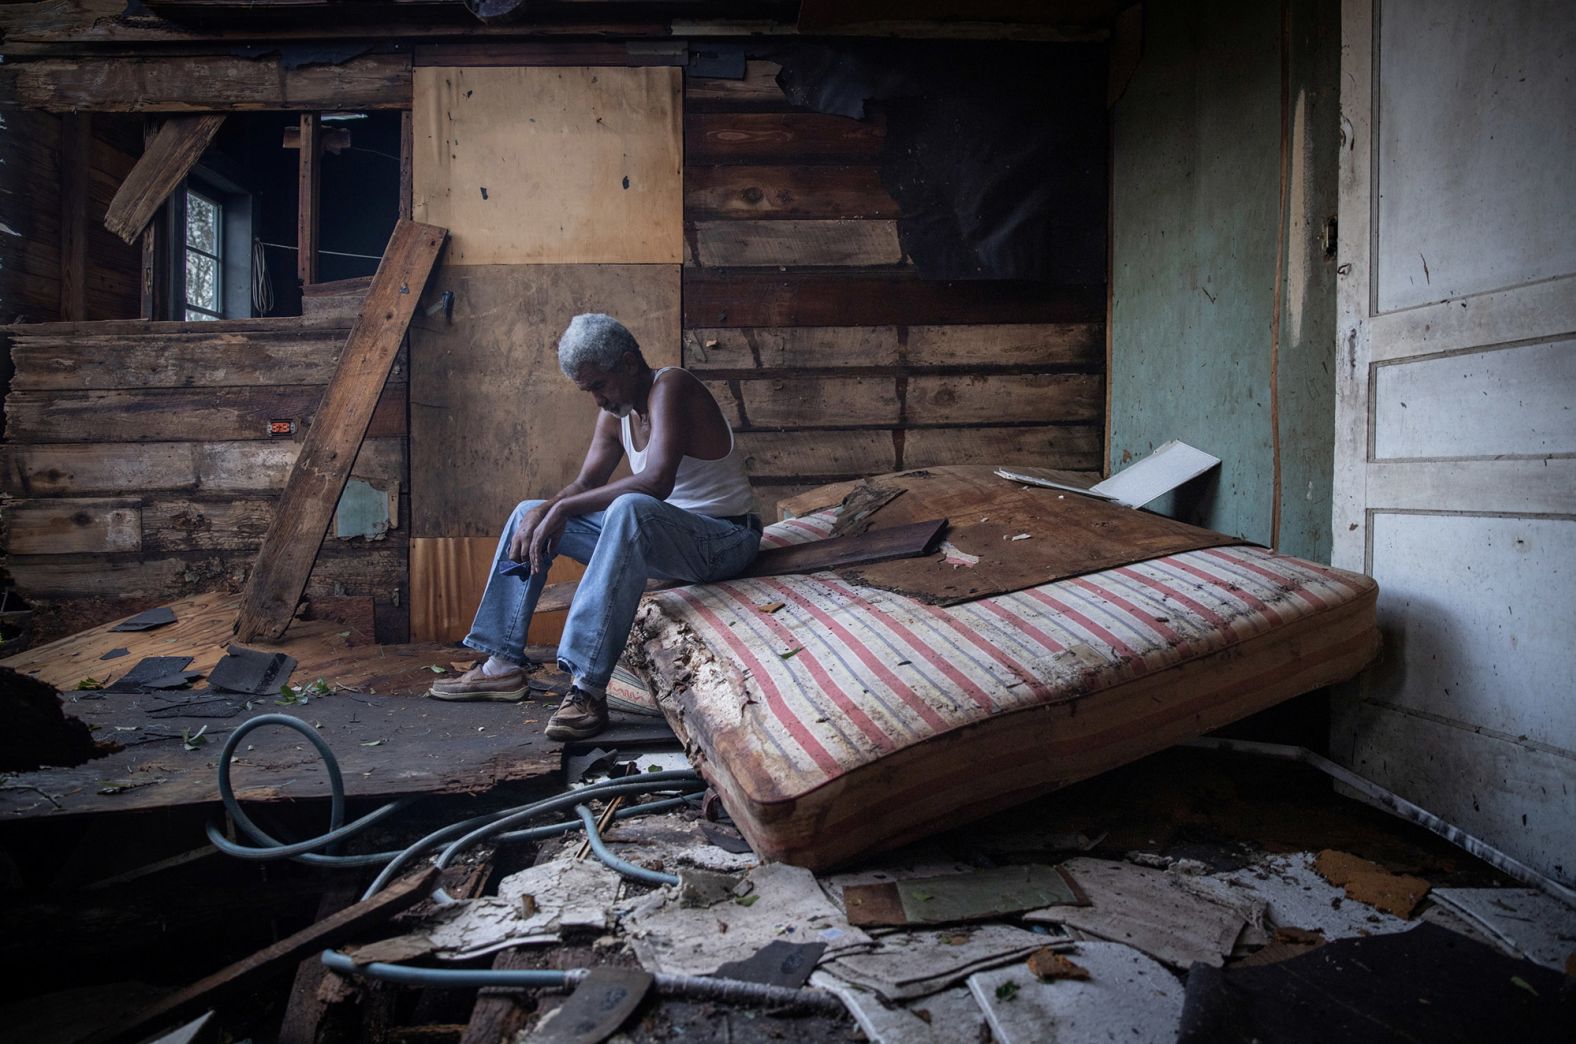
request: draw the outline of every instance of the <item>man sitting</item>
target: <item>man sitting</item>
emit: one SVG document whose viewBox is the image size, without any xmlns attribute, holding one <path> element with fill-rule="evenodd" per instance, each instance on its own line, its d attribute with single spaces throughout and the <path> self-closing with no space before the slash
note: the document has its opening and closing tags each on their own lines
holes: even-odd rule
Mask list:
<svg viewBox="0 0 1576 1044">
<path fill-rule="evenodd" d="M 578 478 L 550 499 L 522 501 L 511 514 L 500 537 L 494 565 L 465 645 L 488 655 L 487 661 L 456 678 L 434 684 L 429 695 L 446 700 L 517 700 L 527 692 L 525 644 L 528 627 L 552 560 L 560 552 L 588 566 L 568 615 L 556 661 L 574 683 L 544 731 L 558 741 L 592 737 L 607 724 L 606 687 L 624 647 L 648 578 L 701 582 L 730 578 L 748 568 L 759 548 L 761 522 L 751 511 L 753 498 L 729 424 L 712 395 L 696 377 L 675 366 L 652 371 L 630 331 L 609 315 L 584 313 L 573 318 L 558 345 L 561 370 L 600 407 L 595 430 Z M 632 475 L 609 481 L 623 456 L 629 458 Z M 529 567 L 509 576 L 501 572 L 517 562 Z"/>
</svg>

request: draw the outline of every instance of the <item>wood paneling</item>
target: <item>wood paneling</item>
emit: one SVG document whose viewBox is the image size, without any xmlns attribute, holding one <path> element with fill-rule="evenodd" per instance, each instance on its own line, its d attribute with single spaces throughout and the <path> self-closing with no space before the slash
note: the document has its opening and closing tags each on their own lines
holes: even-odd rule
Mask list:
<svg viewBox="0 0 1576 1044">
<path fill-rule="evenodd" d="M 281 491 L 300 449 L 300 443 L 278 440 L 263 442 L 197 442 L 26 445 L 15 443 L 0 444 L 0 483 L 7 492 L 36 497 L 164 492 L 198 492 L 236 494 Z M 380 486 L 401 481 L 405 460 L 404 439 L 396 437 L 366 439 L 358 453 L 350 474 Z"/>
<path fill-rule="evenodd" d="M 653 367 L 679 362 L 679 268 L 671 265 L 505 265 L 444 267 L 435 277 L 424 304 L 446 289 L 455 292 L 453 320 L 419 314 L 412 327 L 412 534 L 419 537 L 495 535 L 519 500 L 554 494 L 577 475 L 597 417 L 594 403 L 559 371 L 556 342 L 571 317 L 581 312 L 604 311 L 618 317 L 633 333 Z"/>
<path fill-rule="evenodd" d="M 275 419 L 295 420 L 300 431 L 309 428 L 325 391 L 321 386 L 259 387 L 163 388 L 69 392 L 59 391 L 14 391 L 6 398 L 7 430 L 10 437 L 23 442 L 161 442 L 194 439 L 229 440 L 270 439 L 269 422 Z M 405 433 L 405 386 L 391 381 L 380 393 L 368 432 L 371 437 L 398 435 Z"/>
<path fill-rule="evenodd" d="M 770 515 L 777 501 L 830 480 L 950 463 L 1013 463 L 1086 470 L 1100 467 L 1105 288 L 991 280 L 943 282 L 923 280 L 903 261 L 899 207 L 883 183 L 883 169 L 903 160 L 888 154 L 885 124 L 790 110 L 769 63 L 751 62 L 746 81 L 687 81 L 685 222 L 689 253 L 684 274 L 684 364 L 701 375 L 735 426 L 759 504 Z"/>
<path fill-rule="evenodd" d="M 1087 471 L 1098 479 L 1101 462 L 1101 439 L 1099 429 L 1093 425 L 983 427 L 981 428 L 912 428 L 905 433 L 903 457 L 900 467 L 914 468 L 986 462 L 1004 465 L 1028 465 L 1075 471 Z"/>
<path fill-rule="evenodd" d="M 413 640 L 460 642 L 468 633 L 492 570 L 497 544 L 497 537 L 459 537 L 455 538 L 416 538 L 410 544 L 411 606 L 411 632 Z M 568 612 L 561 610 L 534 614 L 527 635 L 527 645 L 557 645 Z M 584 573 L 583 565 L 561 556 L 553 561 L 548 573 L 548 584 L 578 580 Z M 501 578 L 510 583 L 520 582 L 514 578 Z"/>
<path fill-rule="evenodd" d="M 780 113 L 743 112 L 739 113 L 693 113 L 685 118 L 684 140 L 686 161 L 696 164 L 838 162 L 852 163 L 873 162 L 879 157 L 885 134 L 884 119 L 858 120 L 845 117 L 802 112 Z"/>
<path fill-rule="evenodd" d="M 418 219 L 451 228 L 454 237 L 445 261 L 451 265 L 543 263 L 678 263 L 683 257 L 682 206 L 681 75 L 677 69 L 652 67 L 627 69 L 525 68 L 421 68 L 414 77 L 414 214 Z"/>
<path fill-rule="evenodd" d="M 684 365 L 693 371 L 818 369 L 832 367 L 895 367 L 899 361 L 898 331 L 895 326 L 878 327 L 748 328 L 697 328 L 684 331 Z"/>
<path fill-rule="evenodd" d="M 348 330 L 348 324 L 342 328 L 286 330 L 272 333 L 211 333 L 204 331 L 167 335 L 35 336 L 20 328 L 11 336 L 11 354 L 16 370 L 11 386 L 18 391 L 69 391 L 195 387 L 241 387 L 265 384 L 327 385 Z"/>
<path fill-rule="evenodd" d="M 833 220 L 790 220 L 704 221 L 694 224 L 695 260 L 699 265 L 717 267 L 842 266 L 854 265 L 869 266 L 895 265 L 904 261 L 895 221 Z"/>
<path fill-rule="evenodd" d="M 908 271 L 877 273 L 855 270 L 845 273 L 739 271 L 687 269 L 684 275 L 685 327 L 732 326 L 824 326 L 1025 322 L 1036 323 L 1099 322 L 1104 312 L 1104 292 L 1102 287 L 1060 287 L 1046 284 L 1004 281 L 925 281 Z"/>
<path fill-rule="evenodd" d="M 17 501 L 6 506 L 4 516 L 7 551 L 11 554 L 58 554 L 107 551 L 136 551 L 142 548 L 140 502 L 135 500 L 77 500 Z"/>
<path fill-rule="evenodd" d="M 1072 374 L 1026 375 L 918 376 L 909 379 L 907 393 L 907 420 L 917 424 L 994 424 L 1016 422 L 1074 421 L 1095 424 L 1103 417 L 1104 399 L 1103 378 L 1098 375 Z"/>
<path fill-rule="evenodd" d="M 395 109 L 408 107 L 411 95 L 411 68 L 409 55 L 378 54 L 361 56 L 338 64 L 308 65 L 288 70 L 277 55 L 252 59 L 221 56 L 145 56 L 110 61 L 98 58 L 49 58 L 9 63 L 0 72 L 0 88 L 22 107 L 47 111 L 186 112 L 254 110 Z"/>
<path fill-rule="evenodd" d="M 692 159 L 685 173 L 685 216 L 690 222 L 723 218 L 894 219 L 899 216 L 898 206 L 882 184 L 876 166 L 813 166 L 779 165 L 695 166 Z"/>
</svg>

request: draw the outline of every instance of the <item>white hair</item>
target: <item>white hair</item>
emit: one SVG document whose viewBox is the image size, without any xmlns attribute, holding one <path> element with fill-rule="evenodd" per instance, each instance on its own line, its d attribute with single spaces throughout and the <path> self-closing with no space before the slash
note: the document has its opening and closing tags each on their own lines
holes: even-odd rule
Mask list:
<svg viewBox="0 0 1576 1044">
<path fill-rule="evenodd" d="M 558 343 L 558 354 L 561 370 L 572 380 L 578 379 L 581 368 L 588 364 L 603 372 L 611 372 L 616 368 L 625 352 L 631 352 L 643 360 L 639 344 L 627 328 L 611 316 L 600 313 L 584 313 L 573 317 Z"/>
</svg>

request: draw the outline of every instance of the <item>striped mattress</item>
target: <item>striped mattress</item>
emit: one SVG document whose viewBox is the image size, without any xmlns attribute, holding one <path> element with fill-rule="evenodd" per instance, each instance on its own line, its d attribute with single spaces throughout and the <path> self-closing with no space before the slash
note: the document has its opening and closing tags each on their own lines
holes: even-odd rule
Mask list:
<svg viewBox="0 0 1576 1044">
<path fill-rule="evenodd" d="M 1354 675 L 1378 650 L 1372 579 L 1252 547 L 1231 546 L 1180 553 L 945 608 L 855 584 L 832 573 L 740 580 L 662 591 L 643 605 L 632 647 L 663 710 L 747 837 L 762 855 L 819 869 L 915 838 L 1138 758 L 1291 697 Z M 763 536 L 763 547 L 825 538 L 836 520 L 835 510 L 773 524 Z"/>
</svg>

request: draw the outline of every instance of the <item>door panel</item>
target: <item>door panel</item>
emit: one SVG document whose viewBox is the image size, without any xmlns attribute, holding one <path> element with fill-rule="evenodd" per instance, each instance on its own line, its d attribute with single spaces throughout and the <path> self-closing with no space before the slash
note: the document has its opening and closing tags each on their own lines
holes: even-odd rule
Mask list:
<svg viewBox="0 0 1576 1044">
<path fill-rule="evenodd" d="M 1386 655 L 1336 707 L 1331 746 L 1342 761 L 1559 881 L 1576 882 L 1576 665 L 1568 650 L 1576 619 L 1576 290 L 1575 183 L 1568 173 L 1576 161 L 1576 7 L 1542 0 L 1491 5 L 1410 0 L 1347 0 L 1343 9 L 1342 124 L 1334 563 L 1377 578 Z"/>
</svg>

